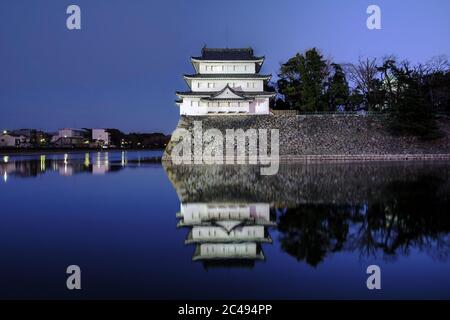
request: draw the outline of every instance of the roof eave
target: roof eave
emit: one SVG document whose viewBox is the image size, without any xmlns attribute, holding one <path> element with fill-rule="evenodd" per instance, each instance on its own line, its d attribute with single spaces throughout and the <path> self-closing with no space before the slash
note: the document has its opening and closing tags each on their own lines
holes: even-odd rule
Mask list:
<svg viewBox="0 0 450 320">
<path fill-rule="evenodd" d="M 189 88 L 192 89 L 191 84 L 192 86 L 191 80 L 193 79 L 185 76 L 183 76 L 184 79 Z"/>
<path fill-rule="evenodd" d="M 197 74 L 195 75 L 182 75 L 185 80 L 185 81 L 195 79 L 232 79 L 236 80 L 243 79 L 247 79 L 266 80 L 270 80 L 272 77 L 272 75 L 268 75 L 263 77 L 252 77 L 252 75 L 254 76 L 258 76 L 258 74 L 241 74 L 244 75 L 248 75 L 248 77 L 242 77 L 244 76 L 239 77 L 219 76 L 210 76 L 215 74 L 208 74 L 209 76 L 201 77 L 205 74 Z M 201 75 L 199 76 L 196 75 Z M 189 83 L 188 84 L 190 87 Z"/>
<path fill-rule="evenodd" d="M 181 92 L 176 92 L 176 95 L 181 98 L 190 97 L 205 97 L 210 96 L 214 93 L 216 92 L 211 92 L 211 94 L 205 94 L 207 93 L 199 94 L 195 94 L 195 91 L 194 93 L 193 91 L 194 94 L 185 94 Z"/>
<path fill-rule="evenodd" d="M 203 92 L 199 93 L 193 92 L 192 91 L 188 93 L 184 92 L 176 92 L 176 95 L 181 98 L 190 97 L 201 97 L 199 98 L 208 97 L 220 94 L 225 89 L 223 89 L 219 91 Z M 247 95 L 252 95 L 260 97 L 272 97 L 276 96 L 276 93 L 266 92 L 265 92 L 258 94 L 258 92 L 255 93 L 251 91 L 236 91 L 231 88 L 234 93 L 240 96 L 247 97 L 249 96 Z"/>
<path fill-rule="evenodd" d="M 204 101 L 210 101 L 208 102 L 220 101 L 224 102 L 231 101 L 252 101 L 256 98 L 250 98 L 244 97 L 242 98 L 207 98 L 202 98 L 199 100 Z"/>
<path fill-rule="evenodd" d="M 200 62 L 196 61 L 194 61 L 191 56 L 191 63 L 196 73 L 199 73 L 199 69 L 196 68 L 195 64 Z"/>
<path fill-rule="evenodd" d="M 234 60 L 228 59 L 217 60 L 200 58 L 201 57 L 191 57 L 191 63 L 198 62 L 231 62 L 229 63 L 238 62 L 251 62 L 263 64 L 264 63 L 265 57 L 256 57 L 253 59 L 238 59 Z"/>
</svg>

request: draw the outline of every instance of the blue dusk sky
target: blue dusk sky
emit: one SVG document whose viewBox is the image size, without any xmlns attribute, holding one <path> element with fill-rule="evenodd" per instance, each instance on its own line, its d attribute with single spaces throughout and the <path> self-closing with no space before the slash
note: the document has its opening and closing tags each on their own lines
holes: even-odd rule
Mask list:
<svg viewBox="0 0 450 320">
<path fill-rule="evenodd" d="M 114 127 L 126 131 L 157 131 L 169 133 L 175 128 L 179 115 L 174 103 L 176 90 L 188 90 L 181 74 L 194 72 L 188 57 L 199 54 L 205 44 L 209 47 L 254 47 L 256 55 L 266 55 L 266 60 L 262 72 L 276 74 L 281 63 L 296 53 L 312 47 L 318 47 L 326 57 L 340 63 L 354 62 L 361 56 L 381 57 L 390 54 L 416 62 L 424 62 L 435 56 L 450 53 L 450 0 L 370 0 L 317 0 L 313 1 L 263 0 L 163 0 L 0 0 L 0 128 L 25 128 L 29 127 L 53 130 L 63 127 Z M 69 31 L 66 27 L 66 8 L 71 4 L 80 5 L 82 13 L 82 30 Z M 366 8 L 371 4 L 380 5 L 382 12 L 382 30 L 368 30 L 366 26 Z"/>
</svg>

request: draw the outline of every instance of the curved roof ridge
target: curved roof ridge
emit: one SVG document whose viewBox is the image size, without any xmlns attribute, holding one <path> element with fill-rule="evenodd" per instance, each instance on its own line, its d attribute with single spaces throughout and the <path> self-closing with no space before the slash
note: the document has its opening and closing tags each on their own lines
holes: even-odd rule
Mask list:
<svg viewBox="0 0 450 320">
<path fill-rule="evenodd" d="M 246 98 L 238 91 L 236 91 L 227 84 L 224 88 L 211 96 L 211 98 L 214 98 L 218 96 L 224 92 L 228 89 L 234 94 L 242 98 Z"/>
</svg>

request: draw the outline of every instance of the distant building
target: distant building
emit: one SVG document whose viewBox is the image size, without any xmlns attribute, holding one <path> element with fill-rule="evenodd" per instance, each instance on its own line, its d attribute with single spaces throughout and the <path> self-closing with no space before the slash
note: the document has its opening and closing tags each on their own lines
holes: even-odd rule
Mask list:
<svg viewBox="0 0 450 320">
<path fill-rule="evenodd" d="M 92 129 L 92 140 L 97 146 L 102 147 L 109 147 L 111 144 L 111 135 L 108 131 L 107 129 Z"/>
<path fill-rule="evenodd" d="M 191 75 L 185 75 L 184 78 L 191 91 L 176 93 L 179 98 L 176 102 L 180 108 L 180 115 L 205 115 L 228 114 L 270 114 L 269 103 L 270 99 L 274 97 L 276 93 L 265 91 L 265 85 L 272 76 L 259 74 L 264 58 L 255 56 L 252 48 L 236 49 L 220 49 L 202 48 L 202 56 L 190 58 L 196 73 Z"/>
<path fill-rule="evenodd" d="M 55 142 L 61 138 L 82 138 L 86 137 L 87 133 L 86 130 L 79 129 L 65 128 L 63 129 L 58 130 L 58 134 L 54 135 L 51 140 L 53 142 Z"/>
<path fill-rule="evenodd" d="M 29 145 L 29 141 L 26 136 L 22 135 L 17 135 L 10 133 L 3 133 L 0 137 L 0 147 L 28 147 Z"/>
<path fill-rule="evenodd" d="M 80 129 L 65 128 L 59 130 L 57 135 L 54 135 L 51 140 L 53 144 L 59 147 L 81 147 L 89 144 L 88 132 L 86 130 Z"/>
<path fill-rule="evenodd" d="M 65 129 L 60 129 L 58 132 L 58 136 L 61 137 L 67 138 L 80 137 L 85 137 L 87 134 L 86 130 L 81 129 L 63 128 Z"/>
<path fill-rule="evenodd" d="M 10 133 L 14 135 L 21 135 L 29 138 L 33 137 L 36 133 L 36 129 L 14 129 L 16 130 L 12 130 Z"/>
<path fill-rule="evenodd" d="M 12 134 L 18 136 L 25 136 L 30 146 L 36 147 L 40 146 L 45 145 L 48 143 L 48 136 L 44 131 L 33 129 L 18 129 L 10 131 Z"/>
</svg>

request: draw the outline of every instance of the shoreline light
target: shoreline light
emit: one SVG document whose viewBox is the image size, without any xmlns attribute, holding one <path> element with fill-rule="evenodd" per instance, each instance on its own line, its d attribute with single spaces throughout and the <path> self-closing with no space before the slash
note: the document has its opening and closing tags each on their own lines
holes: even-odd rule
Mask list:
<svg viewBox="0 0 450 320">
<path fill-rule="evenodd" d="M 41 155 L 40 158 L 40 168 L 41 172 L 44 172 L 46 169 L 46 155 Z"/>
</svg>

